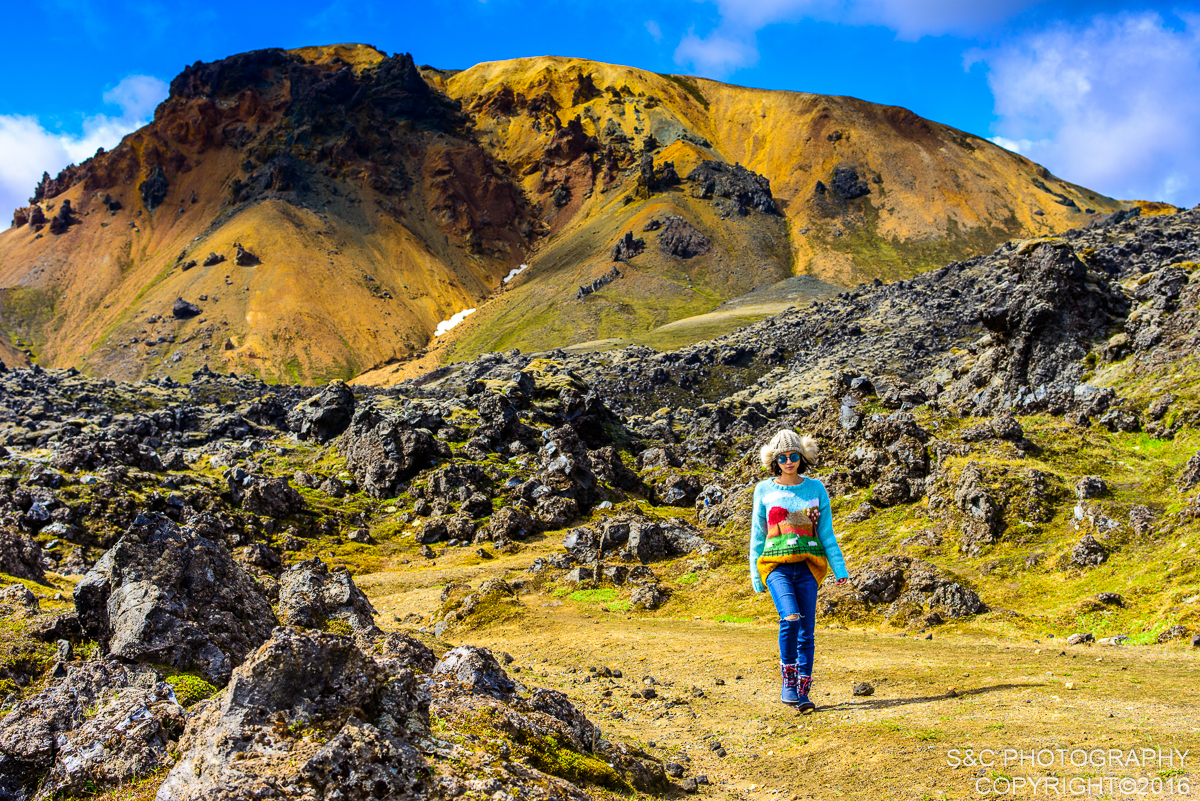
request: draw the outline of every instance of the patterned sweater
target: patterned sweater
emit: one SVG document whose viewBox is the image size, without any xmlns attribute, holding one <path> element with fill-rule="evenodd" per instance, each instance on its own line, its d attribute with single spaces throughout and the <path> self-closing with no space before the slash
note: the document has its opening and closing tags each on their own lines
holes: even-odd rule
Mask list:
<svg viewBox="0 0 1200 801">
<path fill-rule="evenodd" d="M 825 578 L 831 566 L 837 579 L 849 576 L 833 529 L 829 499 L 823 483 L 807 476 L 800 484 L 792 486 L 781 485 L 770 479 L 760 482 L 755 488 L 753 499 L 753 514 L 749 553 L 749 565 L 752 584 L 756 592 L 765 592 L 765 578 L 776 565 L 805 561 L 819 584 Z M 820 515 L 815 534 L 809 515 L 809 508 L 819 508 Z"/>
</svg>

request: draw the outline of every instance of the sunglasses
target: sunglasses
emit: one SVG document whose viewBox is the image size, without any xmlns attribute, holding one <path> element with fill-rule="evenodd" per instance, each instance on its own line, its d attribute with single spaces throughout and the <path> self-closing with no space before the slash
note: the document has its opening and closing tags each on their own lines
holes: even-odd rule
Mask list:
<svg viewBox="0 0 1200 801">
<path fill-rule="evenodd" d="M 789 454 L 781 454 L 776 457 L 776 462 L 781 465 L 785 464 L 789 462 L 794 463 L 801 462 L 802 456 L 799 452 L 793 452 Z"/>
</svg>

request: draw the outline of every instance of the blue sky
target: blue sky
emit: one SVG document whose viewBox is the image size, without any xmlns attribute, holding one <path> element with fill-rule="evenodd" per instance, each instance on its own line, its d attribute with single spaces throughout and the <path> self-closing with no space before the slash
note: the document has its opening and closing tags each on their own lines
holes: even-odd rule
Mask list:
<svg viewBox="0 0 1200 801">
<path fill-rule="evenodd" d="M 152 116 L 172 77 L 188 64 L 264 47 L 366 41 L 390 53 L 411 51 L 418 63 L 461 69 L 478 62 L 543 54 L 583 57 L 664 72 L 695 74 L 749 86 L 847 95 L 906 107 L 924 116 L 994 140 L 1043 164 L 1060 177 L 1117 197 L 1165 200 L 1189 207 L 1200 202 L 1200 0 L 1171 4 L 1060 0 L 701 0 L 550 2 L 542 0 L 447 0 L 437 3 L 309 0 L 193 3 L 40 1 L 11 4 L 0 36 L 9 62 L 0 73 L 0 215 L 25 201 L 43 169 L 51 172 L 109 146 Z"/>
</svg>

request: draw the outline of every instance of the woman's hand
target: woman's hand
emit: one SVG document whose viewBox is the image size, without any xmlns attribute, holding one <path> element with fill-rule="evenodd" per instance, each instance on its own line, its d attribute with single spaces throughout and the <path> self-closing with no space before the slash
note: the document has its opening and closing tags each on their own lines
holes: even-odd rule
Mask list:
<svg viewBox="0 0 1200 801">
<path fill-rule="evenodd" d="M 837 585 L 843 585 L 847 583 L 848 582 L 848 578 L 839 578 L 835 581 Z"/>
</svg>

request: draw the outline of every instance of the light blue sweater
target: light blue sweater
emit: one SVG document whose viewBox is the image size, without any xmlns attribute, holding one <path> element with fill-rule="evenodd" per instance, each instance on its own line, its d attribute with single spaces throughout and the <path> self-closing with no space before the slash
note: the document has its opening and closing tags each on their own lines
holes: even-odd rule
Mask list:
<svg viewBox="0 0 1200 801">
<path fill-rule="evenodd" d="M 779 485 L 772 479 L 764 480 L 756 485 L 753 496 L 753 513 L 749 552 L 749 569 L 754 591 L 760 593 L 765 591 L 757 564 L 764 551 L 767 535 L 767 507 L 763 500 L 766 495 L 780 491 L 789 493 L 800 501 L 819 500 L 821 513 L 817 534 L 831 569 L 836 578 L 848 578 L 848 573 L 842 553 L 833 530 L 830 503 L 825 487 L 819 480 L 806 476 L 800 484 L 792 486 Z"/>
</svg>

